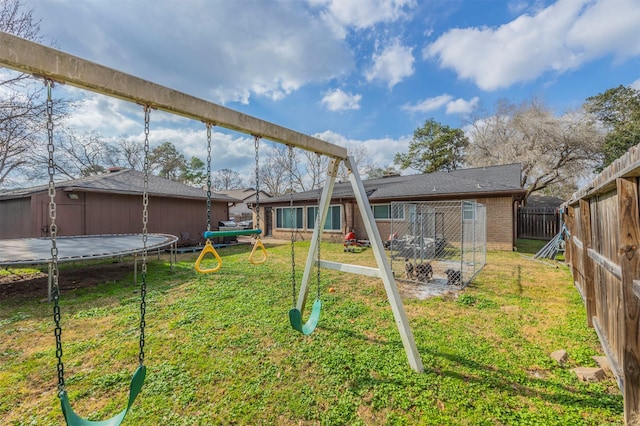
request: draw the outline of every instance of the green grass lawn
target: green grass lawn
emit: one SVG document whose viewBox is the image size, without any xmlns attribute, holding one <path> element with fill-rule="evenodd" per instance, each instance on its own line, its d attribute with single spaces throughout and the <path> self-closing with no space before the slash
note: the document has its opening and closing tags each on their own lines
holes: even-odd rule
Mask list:
<svg viewBox="0 0 640 426">
<path fill-rule="evenodd" d="M 220 249 L 224 265 L 217 274 L 199 275 L 192 267 L 198 253 L 180 256 L 172 274 L 167 262 L 154 260 L 149 264 L 145 351 L 148 374 L 142 391 L 124 422 L 129 425 L 543 425 L 588 425 L 623 424 L 623 400 L 613 378 L 599 383 L 580 383 L 570 369 L 579 366 L 595 366 L 592 356 L 603 355 L 595 331 L 586 326 L 585 309 L 564 264 L 530 260 L 535 248 L 512 252 L 488 252 L 486 267 L 462 293 L 423 300 L 403 300 L 425 368 L 420 375 L 410 369 L 381 280 L 323 270 L 321 283 L 323 307 L 319 326 L 311 336 L 304 336 L 290 329 L 287 312 L 293 304 L 289 245 L 268 246 L 269 258 L 263 265 L 248 264 L 249 246 Z M 75 411 L 94 420 L 110 417 L 125 407 L 130 376 L 137 365 L 139 298 L 129 278 L 87 289 L 64 292 L 61 297 L 63 354 L 66 386 Z M 56 392 L 56 366 L 52 306 L 41 300 L 0 300 L 0 425 L 60 425 L 63 421 Z M 374 266 L 372 250 L 356 254 L 343 252 L 341 244 L 322 243 L 324 259 Z M 296 250 L 298 276 L 302 274 L 308 243 L 297 243 Z M 569 353 L 568 365 L 558 366 L 548 355 L 561 348 Z"/>
</svg>

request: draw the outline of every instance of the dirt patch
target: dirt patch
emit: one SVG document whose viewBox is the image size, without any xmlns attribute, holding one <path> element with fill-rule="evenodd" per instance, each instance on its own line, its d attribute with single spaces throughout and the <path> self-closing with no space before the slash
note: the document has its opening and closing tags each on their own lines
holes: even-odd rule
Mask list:
<svg viewBox="0 0 640 426">
<path fill-rule="evenodd" d="M 93 265 L 85 267 L 61 270 L 59 273 L 59 286 L 61 291 L 83 288 L 92 287 L 102 284 L 122 279 L 133 272 L 133 264 L 124 262 L 104 265 Z M 6 300 L 14 298 L 33 299 L 47 298 L 48 284 L 47 274 L 42 272 L 34 273 L 12 273 L 0 275 L 0 300 Z"/>
</svg>

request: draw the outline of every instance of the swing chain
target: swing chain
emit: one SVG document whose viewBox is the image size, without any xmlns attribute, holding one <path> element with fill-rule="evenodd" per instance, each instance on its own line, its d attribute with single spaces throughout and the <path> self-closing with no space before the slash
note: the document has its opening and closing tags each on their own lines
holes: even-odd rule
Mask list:
<svg viewBox="0 0 640 426">
<path fill-rule="evenodd" d="M 211 178 L 211 154 L 212 150 L 211 143 L 211 130 L 212 126 L 211 123 L 206 123 L 207 135 L 207 231 L 211 231 L 211 198 L 212 194 L 211 189 L 212 185 Z"/>
<path fill-rule="evenodd" d="M 139 355 L 139 359 L 140 365 L 143 365 L 145 355 L 144 351 L 145 341 L 145 334 L 146 294 L 147 257 L 148 219 L 148 207 L 149 199 L 148 195 L 149 175 L 150 162 L 149 161 L 149 136 L 150 106 L 144 105 L 144 133 L 145 137 L 144 142 L 144 179 L 143 202 L 143 213 L 142 217 L 143 225 L 143 242 L 142 259 L 141 286 L 140 291 L 141 295 L 140 310 L 140 337 L 139 344 L 140 348 Z"/>
<path fill-rule="evenodd" d="M 317 291 L 316 298 L 320 299 L 321 294 L 320 290 L 321 278 L 320 264 L 321 258 L 320 246 L 322 239 L 323 224 L 319 223 L 321 219 L 320 211 L 321 195 L 322 191 L 318 187 L 318 204 L 317 215 L 316 219 L 318 222 L 316 226 L 318 230 L 317 247 L 317 260 L 316 271 L 317 287 Z M 319 153 L 316 153 L 318 162 L 319 165 L 321 161 L 321 157 Z"/>
<path fill-rule="evenodd" d="M 293 305 L 296 306 L 296 288 L 295 257 L 295 253 L 294 244 L 295 240 L 294 225 L 293 195 L 293 146 L 288 144 L 288 156 L 290 175 L 289 177 L 290 181 L 290 185 L 289 189 L 290 195 L 290 206 L 289 206 L 291 233 L 291 266 L 292 264 L 291 273 Z"/>
<path fill-rule="evenodd" d="M 256 202 L 255 206 L 256 216 L 256 229 L 260 229 L 260 201 L 259 194 L 260 190 L 259 185 L 260 185 L 259 180 L 259 147 L 260 137 L 254 134 L 255 159 L 255 169 L 256 191 Z M 260 237 L 260 233 L 257 236 L 258 240 Z"/>
<path fill-rule="evenodd" d="M 57 235 L 56 214 L 56 205 L 55 201 L 56 191 L 54 179 L 55 171 L 54 153 L 55 149 L 53 138 L 53 109 L 52 90 L 53 82 L 47 78 L 47 99 L 46 103 L 47 123 L 48 147 L 48 173 L 49 177 L 48 194 L 50 199 L 49 204 L 49 219 L 50 223 L 49 228 L 51 243 L 51 252 L 50 277 L 52 284 L 52 296 L 54 303 L 54 313 L 56 349 L 57 367 L 58 391 L 61 392 L 65 390 L 64 375 L 64 365 L 62 361 L 62 342 L 61 337 L 62 333 L 60 308 L 59 303 L 59 281 L 58 258 L 58 252 L 56 239 Z"/>
</svg>

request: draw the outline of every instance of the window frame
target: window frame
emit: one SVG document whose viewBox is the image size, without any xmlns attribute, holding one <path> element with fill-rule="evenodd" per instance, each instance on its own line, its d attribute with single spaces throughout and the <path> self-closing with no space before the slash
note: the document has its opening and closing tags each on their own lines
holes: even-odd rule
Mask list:
<svg viewBox="0 0 640 426">
<path fill-rule="evenodd" d="M 285 207 L 276 207 L 276 217 L 275 224 L 276 229 L 289 230 L 293 229 L 298 230 L 304 229 L 304 206 L 287 206 Z M 296 212 L 295 215 L 295 219 L 294 228 L 288 227 L 284 227 L 285 218 L 284 215 L 284 211 L 288 211 L 288 210 L 292 209 Z M 298 212 L 302 212 L 299 215 Z"/>
<path fill-rule="evenodd" d="M 476 209 L 473 203 L 463 202 L 462 207 L 462 215 L 463 221 L 468 222 L 472 222 L 477 220 L 476 215 Z"/>
<path fill-rule="evenodd" d="M 385 204 L 381 203 L 379 204 L 371 204 L 371 207 L 375 222 L 376 221 L 389 221 L 393 220 L 404 221 L 406 217 L 404 209 L 396 209 L 398 214 L 397 217 L 393 217 L 394 210 L 391 203 Z M 386 217 L 376 217 L 376 208 L 380 207 L 386 207 L 387 212 Z"/>
<path fill-rule="evenodd" d="M 342 232 L 342 204 L 333 204 L 329 206 L 329 210 L 323 228 L 323 232 Z M 306 206 L 306 225 L 308 230 L 313 230 L 315 225 L 315 221 L 319 210 L 319 206 L 315 205 Z M 338 208 L 337 219 L 338 217 L 338 223 L 336 228 L 333 223 L 336 216 L 335 209 Z M 327 222 L 331 221 L 331 228 L 327 228 Z"/>
</svg>

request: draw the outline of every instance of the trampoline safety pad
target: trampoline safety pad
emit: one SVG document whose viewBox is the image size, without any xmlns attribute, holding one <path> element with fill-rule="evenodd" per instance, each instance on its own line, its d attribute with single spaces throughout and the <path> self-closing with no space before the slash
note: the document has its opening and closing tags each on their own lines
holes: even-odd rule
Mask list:
<svg viewBox="0 0 640 426">
<path fill-rule="evenodd" d="M 58 250 L 58 262 L 64 262 L 104 258 L 128 255 L 142 252 L 144 244 L 143 243 L 142 234 L 115 234 L 110 235 L 66 236 L 56 238 L 56 246 Z M 51 239 L 47 237 L 38 238 L 5 239 L 0 241 L 0 266 L 48 263 L 51 259 Z M 168 234 L 148 234 L 146 246 L 148 251 L 158 249 L 169 246 L 178 241 L 178 237 Z"/>
</svg>

